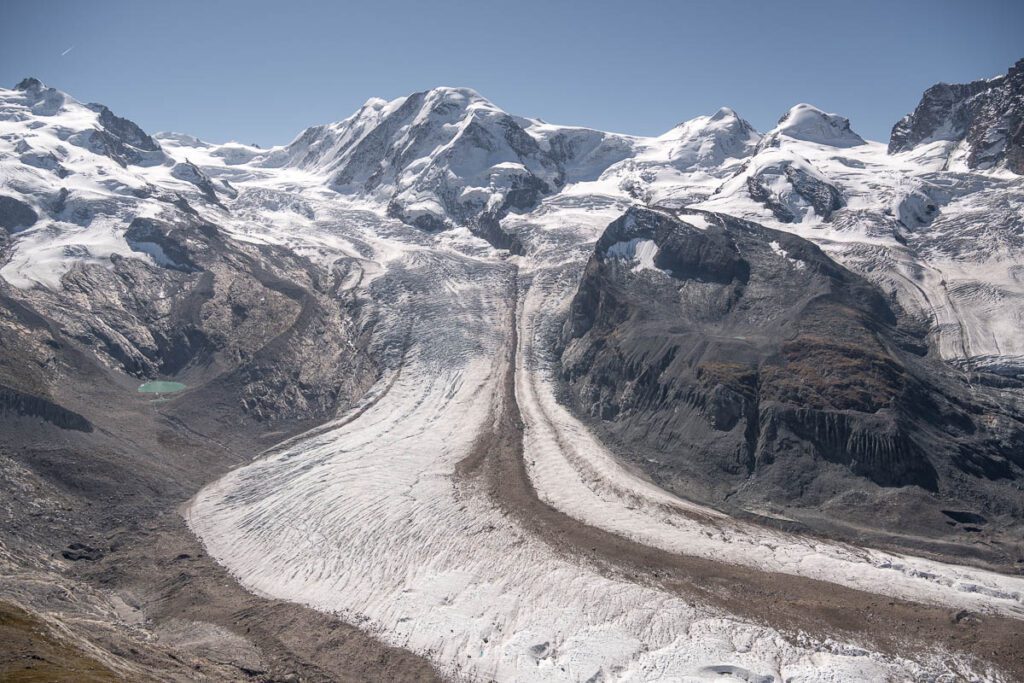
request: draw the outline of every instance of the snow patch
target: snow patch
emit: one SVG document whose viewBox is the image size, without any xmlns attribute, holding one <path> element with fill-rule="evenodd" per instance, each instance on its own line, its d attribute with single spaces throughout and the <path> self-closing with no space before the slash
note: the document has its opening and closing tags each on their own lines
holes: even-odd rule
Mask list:
<svg viewBox="0 0 1024 683">
<path fill-rule="evenodd" d="M 631 240 L 615 243 L 606 250 L 609 257 L 635 261 L 632 271 L 636 272 L 647 270 L 662 271 L 656 267 L 654 262 L 658 252 L 658 245 L 650 239 L 635 238 Z"/>
</svg>

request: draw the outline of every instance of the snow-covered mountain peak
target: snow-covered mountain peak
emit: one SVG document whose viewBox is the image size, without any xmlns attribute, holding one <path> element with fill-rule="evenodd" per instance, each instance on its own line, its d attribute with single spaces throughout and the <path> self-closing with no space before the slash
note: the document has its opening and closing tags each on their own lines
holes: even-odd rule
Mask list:
<svg viewBox="0 0 1024 683">
<path fill-rule="evenodd" d="M 848 119 L 839 115 L 828 113 L 810 104 L 801 103 L 792 107 L 779 121 L 776 127 L 767 133 L 761 143 L 761 147 L 779 146 L 782 136 L 801 141 L 842 148 L 851 147 L 864 144 L 864 140 L 852 130 Z"/>
<path fill-rule="evenodd" d="M 721 166 L 728 159 L 744 158 L 752 154 L 761 137 L 752 126 L 728 107 L 723 107 L 710 116 L 699 116 L 678 125 L 658 138 L 652 149 L 656 157 L 659 152 L 665 155 L 667 161 L 678 168 L 700 167 L 704 168 Z"/>
<path fill-rule="evenodd" d="M 19 138 L 16 152 L 31 166 L 33 159 L 42 159 L 34 164 L 55 167 L 68 157 L 68 145 L 106 157 L 122 167 L 162 165 L 168 160 L 157 142 L 134 123 L 118 116 L 105 106 L 97 104 L 84 104 L 55 88 L 46 86 L 36 78 L 25 78 L 12 90 L 0 89 L 0 121 L 9 122 L 9 132 Z"/>
<path fill-rule="evenodd" d="M 737 113 L 733 109 L 729 107 L 721 107 L 711 116 L 711 120 L 720 120 L 732 118 L 739 118 Z"/>
<path fill-rule="evenodd" d="M 702 130 L 715 131 L 729 130 L 752 131 L 756 132 L 750 124 L 743 119 L 732 109 L 728 107 L 721 107 L 714 114 L 698 116 L 681 122 L 659 137 L 664 139 L 679 137 L 684 134 L 693 134 Z"/>
<path fill-rule="evenodd" d="M 47 86 L 34 77 L 28 77 L 19 82 L 12 90 L 6 92 L 3 104 L 3 117 L 9 119 L 13 116 L 53 116 L 63 110 L 66 102 L 79 103 L 61 91 Z"/>
<path fill-rule="evenodd" d="M 14 89 L 21 91 L 38 91 L 45 88 L 44 84 L 39 79 L 32 77 L 26 77 L 17 84 Z"/>
<path fill-rule="evenodd" d="M 261 165 L 273 167 L 283 166 L 300 168 L 307 171 L 330 174 L 345 166 L 356 146 L 366 138 L 378 143 L 389 137 L 394 143 L 402 139 L 407 140 L 412 129 L 421 134 L 427 131 L 444 134 L 453 133 L 447 127 L 454 126 L 463 127 L 473 115 L 507 116 L 504 112 L 470 88 L 454 87 L 438 87 L 390 100 L 376 97 L 370 98 L 355 112 L 343 120 L 306 129 L 292 143 L 266 156 Z"/>
<path fill-rule="evenodd" d="M 458 107 L 467 108 L 474 106 L 498 110 L 496 106 L 472 88 L 463 87 L 439 86 L 423 92 L 425 102 L 436 105 L 441 104 Z"/>
<path fill-rule="evenodd" d="M 362 105 L 361 109 L 379 110 L 388 104 L 390 100 L 378 97 L 371 97 Z"/>
<path fill-rule="evenodd" d="M 504 111 L 472 89 L 461 87 L 436 87 L 429 90 L 418 92 L 406 97 L 396 99 L 384 106 L 381 110 L 392 109 L 405 106 L 416 111 L 413 120 L 418 124 L 443 125 L 462 121 L 468 116 L 476 115 L 508 116 Z"/>
<path fill-rule="evenodd" d="M 586 129 L 555 126 L 532 119 L 510 115 L 470 88 L 440 87 L 388 101 L 370 100 L 359 111 L 341 122 L 306 129 L 295 141 L 254 161 L 258 166 L 294 168 L 322 176 L 326 185 L 337 192 L 386 206 L 388 214 L 430 231 L 456 225 L 474 225 L 483 216 L 493 217 L 531 206 L 543 195 L 556 191 L 568 182 L 597 177 L 605 168 L 631 154 L 632 148 L 628 138 Z"/>
</svg>

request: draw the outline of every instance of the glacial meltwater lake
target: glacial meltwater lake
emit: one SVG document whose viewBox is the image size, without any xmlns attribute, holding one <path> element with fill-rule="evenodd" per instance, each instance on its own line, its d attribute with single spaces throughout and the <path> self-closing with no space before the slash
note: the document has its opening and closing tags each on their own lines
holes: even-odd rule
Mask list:
<svg viewBox="0 0 1024 683">
<path fill-rule="evenodd" d="M 178 382 L 168 381 L 150 381 L 140 385 L 137 392 L 146 393 L 154 393 L 159 394 L 174 393 L 185 389 L 186 385 Z"/>
</svg>

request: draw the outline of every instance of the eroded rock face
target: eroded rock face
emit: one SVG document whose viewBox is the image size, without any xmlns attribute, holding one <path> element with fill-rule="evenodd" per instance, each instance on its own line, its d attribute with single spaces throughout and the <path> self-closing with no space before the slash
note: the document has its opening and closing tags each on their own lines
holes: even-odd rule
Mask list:
<svg viewBox="0 0 1024 683">
<path fill-rule="evenodd" d="M 132 250 L 149 254 L 159 266 L 185 272 L 198 270 L 189 253 L 188 231 L 170 224 L 148 218 L 139 217 L 132 220 L 125 234 L 125 238 Z M 207 227 L 208 232 L 215 229 Z"/>
<path fill-rule="evenodd" d="M 161 149 L 158 143 L 135 123 L 127 119 L 117 116 L 106 106 L 99 104 L 87 105 L 99 114 L 98 122 L 109 133 L 115 136 L 123 143 L 140 150 L 156 152 Z"/>
<path fill-rule="evenodd" d="M 116 116 L 105 105 L 91 104 L 86 106 L 97 113 L 98 128 L 72 137 L 72 141 L 97 153 L 107 156 L 122 166 L 137 165 L 153 165 L 165 162 L 166 158 L 157 142 L 132 121 Z"/>
<path fill-rule="evenodd" d="M 216 189 L 211 179 L 201 170 L 190 162 L 176 164 L 172 169 L 170 174 L 174 177 L 191 183 L 199 189 L 206 200 L 216 204 L 220 204 L 216 193 Z M 229 185 L 225 188 L 230 189 Z"/>
<path fill-rule="evenodd" d="M 982 391 L 969 389 L 964 377 L 922 355 L 922 341 L 902 331 L 897 313 L 877 288 L 833 262 L 815 246 L 798 237 L 720 215 L 633 209 L 607 228 L 587 266 L 563 331 L 562 371 L 571 403 L 664 485 L 714 500 L 752 500 L 822 504 L 851 486 L 916 488 L 938 496 L 971 486 L 994 506 L 1014 505 L 1011 487 L 988 491 L 991 480 L 1017 480 L 1024 476 L 1024 414 Z M 621 247 L 647 243 L 646 251 Z"/>
<path fill-rule="evenodd" d="M 926 90 L 917 108 L 897 123 L 893 128 L 888 149 L 890 153 L 905 151 L 922 144 L 939 140 L 965 141 L 968 148 L 967 163 L 970 168 L 984 169 L 1002 165 L 1018 174 L 1024 174 L 1024 60 L 1020 60 L 1003 76 L 975 81 L 967 84 L 938 84 Z"/>
</svg>

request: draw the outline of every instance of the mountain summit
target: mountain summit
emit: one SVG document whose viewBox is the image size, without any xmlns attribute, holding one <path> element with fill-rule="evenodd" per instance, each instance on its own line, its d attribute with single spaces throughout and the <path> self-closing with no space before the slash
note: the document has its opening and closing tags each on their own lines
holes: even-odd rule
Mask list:
<svg viewBox="0 0 1024 683">
<path fill-rule="evenodd" d="M 796 105 L 780 118 L 777 125 L 765 135 L 762 147 L 777 146 L 779 137 L 784 136 L 797 140 L 841 148 L 862 145 L 865 141 L 851 129 L 849 120 L 845 117 L 827 113 L 810 104 L 802 103 Z"/>
<path fill-rule="evenodd" d="M 345 195 L 367 195 L 387 204 L 389 214 L 429 231 L 499 219 L 510 211 L 530 209 L 543 196 L 555 192 L 591 161 L 606 166 L 624 155 L 618 136 L 587 129 L 555 126 L 508 114 L 469 88 L 441 87 L 386 102 L 377 98 L 369 101 L 352 116 L 338 123 L 308 129 L 287 147 L 268 156 L 262 165 L 294 167 L 327 175 L 330 187 Z"/>
</svg>

